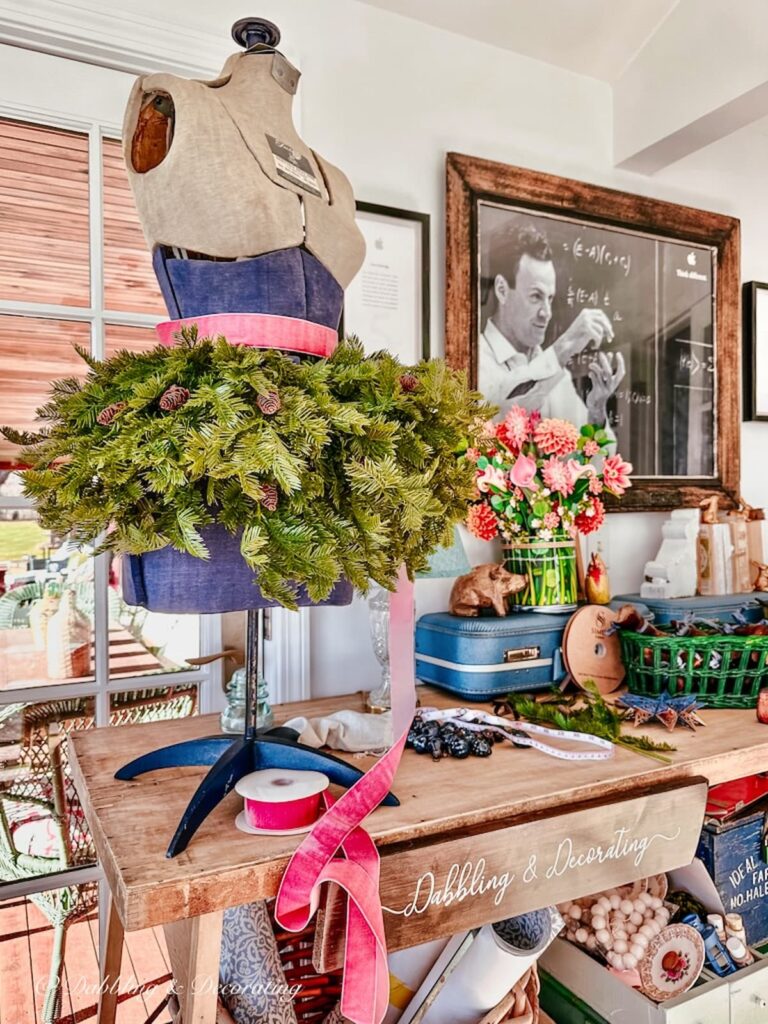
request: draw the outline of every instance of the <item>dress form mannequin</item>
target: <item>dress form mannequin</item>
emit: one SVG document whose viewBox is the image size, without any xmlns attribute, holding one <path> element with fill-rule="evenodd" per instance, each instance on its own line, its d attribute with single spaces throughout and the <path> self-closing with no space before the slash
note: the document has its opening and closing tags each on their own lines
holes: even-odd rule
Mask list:
<svg viewBox="0 0 768 1024">
<path fill-rule="evenodd" d="M 335 346 L 344 288 L 361 266 L 365 245 L 354 220 L 354 196 L 345 175 L 313 153 L 297 135 L 291 119 L 291 102 L 299 74 L 276 49 L 280 32 L 268 22 L 249 19 L 236 24 L 232 34 L 248 51 L 229 57 L 219 80 L 198 83 L 162 73 L 139 78 L 128 101 L 123 136 L 128 175 L 170 316 L 194 323 L 200 319 L 201 334 L 218 323 L 230 342 L 263 346 L 267 328 L 278 322 L 279 342 L 293 329 L 300 343 L 270 345 L 298 352 L 307 332 L 295 332 L 296 321 L 325 330 Z M 226 604 L 211 604 L 213 565 L 198 594 L 183 577 L 187 568 L 199 570 L 199 560 L 169 547 L 127 559 L 126 578 L 132 581 L 126 600 L 157 609 L 164 596 L 171 602 L 167 609 L 199 612 L 248 609 L 246 726 L 243 737 L 212 736 L 155 750 L 122 767 L 115 777 L 126 780 L 159 768 L 194 765 L 211 766 L 188 805 L 166 852 L 169 858 L 184 850 L 200 824 L 242 776 L 265 767 L 323 771 L 334 783 L 349 787 L 363 774 L 337 757 L 296 743 L 292 730 L 257 731 L 256 692 L 262 612 L 257 611 L 252 571 L 241 568 L 243 589 L 236 587 L 232 563 L 223 577 Z M 182 579 L 178 594 L 162 588 L 153 596 L 149 579 L 169 580 Z M 340 580 L 341 598 L 337 604 L 351 601 L 351 586 Z M 239 550 L 239 540 L 227 534 L 216 545 L 233 544 Z M 240 334 L 234 338 L 229 330 L 239 316 Z M 382 802 L 398 804 L 391 793 Z"/>
</svg>

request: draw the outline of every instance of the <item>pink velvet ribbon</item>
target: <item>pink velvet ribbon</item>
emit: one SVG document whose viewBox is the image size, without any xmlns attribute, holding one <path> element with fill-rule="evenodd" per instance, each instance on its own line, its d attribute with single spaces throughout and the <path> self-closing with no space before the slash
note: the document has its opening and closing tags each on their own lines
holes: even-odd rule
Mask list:
<svg viewBox="0 0 768 1024">
<path fill-rule="evenodd" d="M 162 345 L 171 346 L 175 344 L 175 336 L 183 327 L 197 326 L 200 337 L 213 337 L 224 336 L 230 344 L 264 348 L 273 348 L 303 354 L 324 357 L 330 356 L 338 345 L 338 333 L 330 327 L 296 318 L 262 313 L 224 313 L 191 317 L 159 323 L 155 328 Z"/>
<path fill-rule="evenodd" d="M 389 976 L 383 914 L 379 891 L 380 860 L 374 842 L 360 824 L 376 808 L 391 787 L 402 754 L 415 707 L 415 690 L 413 644 L 413 586 L 403 568 L 400 572 L 397 591 L 390 596 L 389 648 L 392 685 L 392 709 L 394 745 L 373 767 L 335 802 L 326 794 L 327 811 L 295 851 L 283 876 L 276 900 L 275 918 L 288 931 L 303 930 L 319 906 L 320 886 L 327 881 L 337 883 L 347 893 L 347 929 L 340 1012 L 355 1024 L 381 1024 L 389 1003 Z"/>
</svg>

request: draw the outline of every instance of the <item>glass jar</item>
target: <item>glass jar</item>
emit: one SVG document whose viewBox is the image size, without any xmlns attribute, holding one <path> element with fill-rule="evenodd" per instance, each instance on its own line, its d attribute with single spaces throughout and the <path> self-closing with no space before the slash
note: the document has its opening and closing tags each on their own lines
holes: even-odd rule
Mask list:
<svg viewBox="0 0 768 1024">
<path fill-rule="evenodd" d="M 244 733 L 246 725 L 246 668 L 239 668 L 233 674 L 227 686 L 227 707 L 222 711 L 220 719 L 221 729 L 224 733 L 236 734 Z M 268 698 L 268 685 L 263 676 L 259 676 L 257 686 L 257 728 L 270 728 L 274 722 L 274 716 Z"/>
<path fill-rule="evenodd" d="M 534 538 L 528 538 L 504 545 L 505 567 L 511 572 L 526 577 L 527 587 L 510 597 L 510 605 L 535 611 L 558 613 L 573 611 L 577 608 L 578 584 L 575 540 L 568 539 L 545 541 Z"/>
<path fill-rule="evenodd" d="M 373 650 L 381 668 L 381 680 L 379 686 L 368 694 L 367 703 L 367 710 L 374 713 L 382 713 L 391 709 L 391 680 L 389 654 L 390 591 L 373 582 L 368 598 L 370 632 Z"/>
</svg>

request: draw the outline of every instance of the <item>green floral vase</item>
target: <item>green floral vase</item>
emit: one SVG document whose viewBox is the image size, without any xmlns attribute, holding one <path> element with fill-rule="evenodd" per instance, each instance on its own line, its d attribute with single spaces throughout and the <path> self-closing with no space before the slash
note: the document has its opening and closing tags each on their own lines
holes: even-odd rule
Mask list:
<svg viewBox="0 0 768 1024">
<path fill-rule="evenodd" d="M 557 613 L 572 611 L 577 608 L 578 584 L 575 540 L 566 539 L 547 541 L 529 537 L 504 546 L 505 567 L 511 572 L 525 577 L 528 582 L 525 588 L 510 598 L 511 606 L 534 611 Z"/>
</svg>

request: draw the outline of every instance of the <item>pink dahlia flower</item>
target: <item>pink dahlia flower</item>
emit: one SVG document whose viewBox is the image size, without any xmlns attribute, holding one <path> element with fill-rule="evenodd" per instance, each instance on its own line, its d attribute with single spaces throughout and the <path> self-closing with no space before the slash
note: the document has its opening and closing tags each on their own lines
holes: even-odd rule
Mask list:
<svg viewBox="0 0 768 1024">
<path fill-rule="evenodd" d="M 605 488 L 618 497 L 622 496 L 628 488 L 632 486 L 629 476 L 633 470 L 633 465 L 623 461 L 621 456 L 617 454 L 606 458 L 603 465 L 602 475 Z"/>
<path fill-rule="evenodd" d="M 588 459 L 600 453 L 600 447 L 596 441 L 590 439 L 584 444 L 583 453 Z"/>
<path fill-rule="evenodd" d="M 573 453 L 576 449 L 579 437 L 579 432 L 573 424 L 565 420 L 550 418 L 541 421 L 535 429 L 534 438 L 536 444 L 541 452 L 546 455 L 557 455 L 561 456 Z"/>
<path fill-rule="evenodd" d="M 552 491 L 556 491 L 567 497 L 574 491 L 574 478 L 568 463 L 563 462 L 553 456 L 548 459 L 543 466 L 542 475 L 545 485 Z"/>
<path fill-rule="evenodd" d="M 520 406 L 515 405 L 510 409 L 505 418 L 503 424 L 506 436 L 505 441 L 512 450 L 519 451 L 522 447 L 531 437 L 531 425 L 529 413 Z"/>
</svg>

